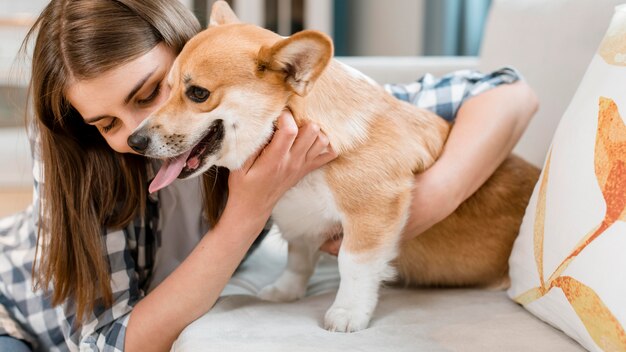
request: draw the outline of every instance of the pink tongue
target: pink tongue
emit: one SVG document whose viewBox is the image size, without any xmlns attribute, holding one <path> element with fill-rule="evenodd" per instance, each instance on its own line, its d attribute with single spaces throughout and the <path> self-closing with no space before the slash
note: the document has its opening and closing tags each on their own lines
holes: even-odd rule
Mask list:
<svg viewBox="0 0 626 352">
<path fill-rule="evenodd" d="M 184 167 L 189 156 L 191 152 L 191 149 L 185 153 L 173 159 L 165 160 L 162 165 L 157 174 L 149 186 L 149 192 L 153 193 L 165 187 L 173 182 L 178 176 Z"/>
</svg>

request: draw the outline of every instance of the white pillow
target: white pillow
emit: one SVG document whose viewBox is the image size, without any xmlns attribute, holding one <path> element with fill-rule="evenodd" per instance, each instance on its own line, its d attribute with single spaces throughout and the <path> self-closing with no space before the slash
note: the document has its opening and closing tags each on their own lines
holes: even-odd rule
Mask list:
<svg viewBox="0 0 626 352">
<path fill-rule="evenodd" d="M 510 259 L 511 288 L 508 295 L 541 319 L 560 329 L 591 351 L 626 351 L 626 183 L 626 35 L 626 4 L 617 7 L 609 28 L 578 89 L 563 117 L 556 132 L 541 176 L 532 196 Z"/>
</svg>

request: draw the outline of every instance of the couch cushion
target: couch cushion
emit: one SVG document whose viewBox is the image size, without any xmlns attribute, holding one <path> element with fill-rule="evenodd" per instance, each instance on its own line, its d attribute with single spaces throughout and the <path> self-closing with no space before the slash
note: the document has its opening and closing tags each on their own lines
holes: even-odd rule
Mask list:
<svg viewBox="0 0 626 352">
<path fill-rule="evenodd" d="M 584 351 L 579 345 L 562 333 L 537 319 L 509 299 L 503 291 L 465 290 L 415 290 L 386 288 L 382 290 L 380 302 L 368 329 L 351 334 L 331 333 L 322 328 L 322 320 L 325 312 L 332 303 L 338 286 L 337 260 L 327 256 L 323 257 L 308 287 L 307 297 L 294 303 L 274 303 L 262 301 L 254 296 L 260 289 L 278 276 L 285 264 L 286 247 L 275 231 L 268 237 L 234 277 L 213 309 L 187 327 L 174 344 L 173 351 L 230 351 L 234 352 L 263 351 L 444 351 L 525 351 Z"/>
<path fill-rule="evenodd" d="M 532 197 L 510 260 L 512 286 L 509 295 L 539 317 L 561 329 L 592 351 L 626 351 L 626 281 L 623 270 L 626 266 L 626 132 L 626 44 L 626 5 L 618 8 L 598 52 L 593 58 L 586 73 L 558 127 L 539 182 Z"/>
</svg>

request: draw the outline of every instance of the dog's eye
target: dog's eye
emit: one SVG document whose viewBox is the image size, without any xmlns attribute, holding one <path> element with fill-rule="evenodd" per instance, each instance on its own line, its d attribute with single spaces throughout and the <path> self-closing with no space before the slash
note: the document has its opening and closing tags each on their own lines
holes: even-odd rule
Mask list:
<svg viewBox="0 0 626 352">
<path fill-rule="evenodd" d="M 187 89 L 186 94 L 188 98 L 194 102 L 199 103 L 205 102 L 208 98 L 210 94 L 208 90 L 201 87 L 196 86 L 192 86 Z"/>
</svg>

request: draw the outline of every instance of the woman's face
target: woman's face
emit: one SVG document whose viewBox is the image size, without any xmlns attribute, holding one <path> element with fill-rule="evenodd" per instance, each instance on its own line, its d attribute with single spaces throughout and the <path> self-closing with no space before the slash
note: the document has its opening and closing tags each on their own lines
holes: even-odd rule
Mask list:
<svg viewBox="0 0 626 352">
<path fill-rule="evenodd" d="M 168 72 L 174 61 L 175 53 L 162 42 L 145 54 L 128 63 L 107 72 L 94 79 L 73 82 L 68 86 L 67 95 L 68 100 L 84 119 L 85 123 L 96 126 L 112 149 L 120 153 L 136 153 L 127 145 L 127 139 L 134 129 L 149 115 L 165 102 L 169 94 L 169 89 L 166 82 Z"/>
</svg>

